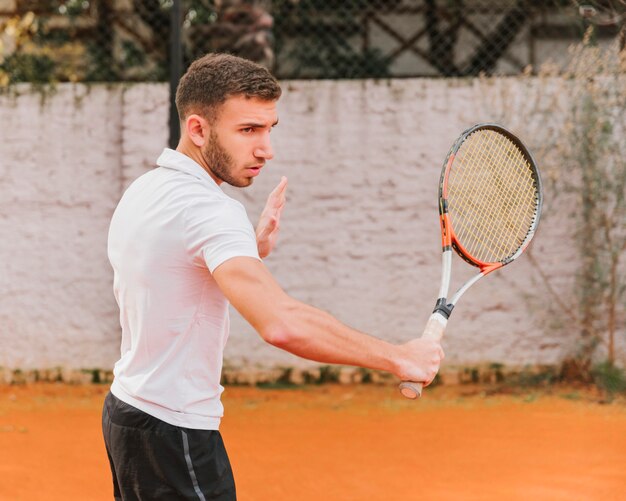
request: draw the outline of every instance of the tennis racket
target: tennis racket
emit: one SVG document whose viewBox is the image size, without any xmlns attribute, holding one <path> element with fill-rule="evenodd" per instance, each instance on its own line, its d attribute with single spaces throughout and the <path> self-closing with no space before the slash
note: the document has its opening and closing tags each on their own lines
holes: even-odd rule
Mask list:
<svg viewBox="0 0 626 501">
<path fill-rule="evenodd" d="M 530 153 L 518 138 L 499 125 L 486 123 L 473 126 L 464 132 L 453 145 L 444 163 L 439 185 L 439 208 L 442 237 L 442 272 L 440 289 L 435 308 L 428 321 L 422 337 L 438 340 L 442 338 L 449 316 L 461 296 L 482 277 L 510 263 L 519 257 L 532 239 L 539 221 L 542 205 L 542 184 L 536 164 Z M 479 272 L 458 289 L 451 299 L 447 299 L 450 282 L 452 263 L 452 248 L 466 262 L 478 268 Z M 404 381 L 400 385 L 400 391 L 405 397 L 413 399 L 421 396 L 423 384 L 419 382 Z"/>
</svg>

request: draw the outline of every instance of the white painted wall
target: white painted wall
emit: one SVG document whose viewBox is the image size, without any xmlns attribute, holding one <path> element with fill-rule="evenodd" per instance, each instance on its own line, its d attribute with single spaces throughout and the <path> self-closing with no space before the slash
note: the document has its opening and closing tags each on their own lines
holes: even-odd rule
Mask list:
<svg viewBox="0 0 626 501">
<path fill-rule="evenodd" d="M 31 93 L 28 86 L 18 86 L 19 97 L 3 96 L 0 101 L 0 123 L 2 138 L 0 149 L 0 332 L 0 366 L 30 368 L 63 366 L 74 367 L 110 367 L 119 351 L 117 309 L 111 290 L 111 271 L 106 254 L 106 240 L 109 221 L 123 188 L 128 181 L 148 169 L 167 139 L 167 88 L 161 85 L 115 86 L 83 86 L 59 85 L 55 93 L 44 98 L 38 93 Z"/>
<path fill-rule="evenodd" d="M 544 82 L 512 79 L 496 80 L 425 80 L 284 82 L 284 96 L 279 104 L 280 125 L 273 133 L 276 158 L 250 189 L 226 191 L 244 202 L 255 224 L 268 192 L 283 174 L 289 177 L 288 205 L 285 210 L 280 245 L 266 263 L 289 294 L 328 311 L 351 326 L 398 343 L 420 334 L 437 295 L 440 269 L 437 187 L 441 164 L 453 140 L 465 127 L 480 121 L 504 121 L 524 138 L 536 138 L 541 117 L 524 115 L 531 97 L 557 95 Z M 25 86 L 16 88 L 19 96 L 0 96 L 0 368 L 90 367 L 110 368 L 116 359 L 120 335 L 112 289 L 112 273 L 105 253 L 108 221 L 125 185 L 150 167 L 167 142 L 168 92 L 167 84 L 93 86 L 65 85 L 44 99 Z M 556 363 L 571 351 L 576 333 L 559 326 L 560 318 L 547 315 L 550 299 L 529 259 L 523 259 L 480 283 L 462 299 L 449 324 L 445 346 L 448 365 L 499 362 L 512 365 Z M 562 215 L 545 219 L 532 249 L 544 257 L 555 288 L 566 297 L 571 294 L 577 256 L 567 235 L 568 219 Z M 226 355 L 228 367 L 259 368 L 309 364 L 267 345 L 235 313 Z"/>
</svg>

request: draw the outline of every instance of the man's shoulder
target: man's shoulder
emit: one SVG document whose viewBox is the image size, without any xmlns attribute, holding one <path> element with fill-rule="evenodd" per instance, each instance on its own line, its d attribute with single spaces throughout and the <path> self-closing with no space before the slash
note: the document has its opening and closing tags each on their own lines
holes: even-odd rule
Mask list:
<svg viewBox="0 0 626 501">
<path fill-rule="evenodd" d="M 207 199 L 222 200 L 232 200 L 217 187 L 210 186 L 203 180 L 188 173 L 160 166 L 158 166 L 153 169 L 143 174 L 134 181 L 129 187 L 139 189 L 146 189 L 150 186 L 154 189 L 158 189 L 170 192 L 184 193 L 190 199 L 196 199 L 203 200 Z"/>
<path fill-rule="evenodd" d="M 243 204 L 223 193 L 218 193 L 200 188 L 195 188 L 187 193 L 185 206 L 188 212 L 192 214 L 201 214 L 205 216 L 224 216 L 228 214 L 233 217 L 247 217 L 247 212 Z"/>
<path fill-rule="evenodd" d="M 164 167 L 157 167 L 137 178 L 129 187 L 126 196 L 136 200 L 136 198 L 158 200 L 159 207 L 180 210 L 193 218 L 200 214 L 202 218 L 228 214 L 234 217 L 247 217 L 247 211 L 242 203 L 223 192 L 220 187 L 210 185 L 206 181 L 188 173 Z"/>
</svg>

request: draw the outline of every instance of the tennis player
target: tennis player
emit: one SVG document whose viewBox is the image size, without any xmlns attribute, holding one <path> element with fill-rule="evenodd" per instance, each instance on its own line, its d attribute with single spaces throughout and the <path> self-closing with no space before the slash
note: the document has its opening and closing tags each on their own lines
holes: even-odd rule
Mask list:
<svg viewBox="0 0 626 501">
<path fill-rule="evenodd" d="M 232 304 L 267 342 L 306 359 L 389 371 L 403 380 L 432 382 L 444 353 L 437 342 L 419 339 L 397 346 L 347 327 L 327 313 L 293 299 L 281 289 L 261 260 L 271 252 L 277 240 L 287 183 L 284 177 L 270 195 L 255 231 L 243 206 L 220 190 L 222 182 L 237 187 L 248 187 L 273 156 L 269 133 L 278 122 L 276 104 L 282 92 L 277 82 L 265 68 L 235 56 L 212 54 L 196 60 L 181 79 L 175 96 L 181 124 L 181 139 L 176 150 L 165 149 L 156 162 L 158 167 L 136 179 L 124 194 L 112 217 L 107 250 L 114 272 L 114 293 L 119 306 L 122 331 L 121 356 L 114 369 L 115 378 L 103 408 L 103 433 L 112 471 L 115 498 L 127 500 L 236 500 L 235 481 L 219 429 L 222 412 L 220 379 L 223 351 L 229 332 L 228 304 Z"/>
</svg>

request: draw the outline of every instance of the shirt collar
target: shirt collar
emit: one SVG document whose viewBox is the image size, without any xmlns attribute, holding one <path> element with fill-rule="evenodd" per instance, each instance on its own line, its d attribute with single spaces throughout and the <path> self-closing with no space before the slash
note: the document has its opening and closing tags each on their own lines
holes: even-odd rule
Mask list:
<svg viewBox="0 0 626 501">
<path fill-rule="evenodd" d="M 158 158 L 156 162 L 158 166 L 176 170 L 186 173 L 206 182 L 210 185 L 221 190 L 214 180 L 206 171 L 203 167 L 186 155 L 170 148 L 165 148 Z"/>
</svg>

